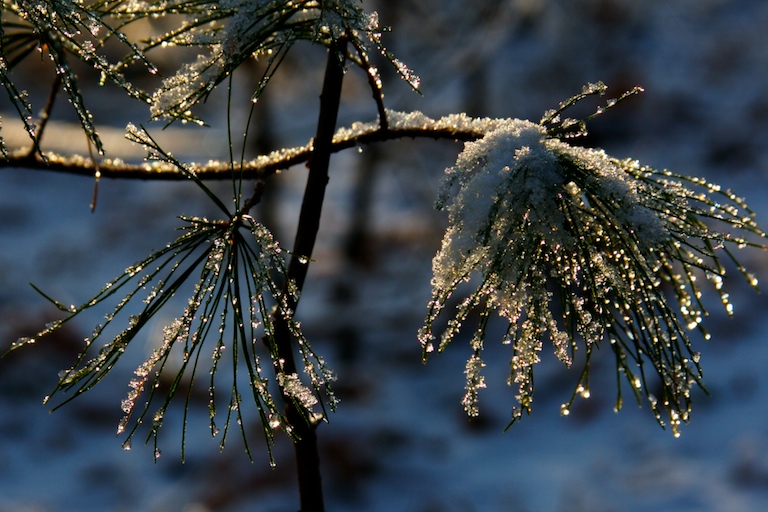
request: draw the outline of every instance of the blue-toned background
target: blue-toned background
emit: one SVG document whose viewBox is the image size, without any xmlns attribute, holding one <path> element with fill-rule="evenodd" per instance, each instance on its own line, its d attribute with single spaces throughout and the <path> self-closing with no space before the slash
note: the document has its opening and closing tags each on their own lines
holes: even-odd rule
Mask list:
<svg viewBox="0 0 768 512">
<path fill-rule="evenodd" d="M 329 511 L 524 512 L 762 511 L 768 501 L 768 348 L 764 320 L 768 301 L 735 276 L 727 281 L 736 315 L 730 320 L 713 300 L 708 325 L 713 341 L 696 340 L 711 397 L 696 396 L 692 418 L 679 439 L 659 428 L 647 407 L 638 410 L 629 395 L 620 414 L 614 414 L 615 384 L 610 350 L 598 354 L 591 399 L 577 402 L 568 418 L 558 415 L 578 378 L 545 350 L 537 375 L 533 414 L 504 433 L 515 392 L 505 385 L 509 353 L 487 340 L 487 390 L 480 394 L 481 420 L 468 422 L 460 406 L 468 348 L 458 343 L 423 367 L 416 337 L 429 297 L 430 260 L 439 246 L 444 217 L 430 209 L 443 170 L 461 150 L 460 144 L 402 141 L 335 156 L 320 239 L 299 313 L 308 337 L 337 371 L 340 408 L 319 431 Z M 615 96 L 638 84 L 647 90 L 594 123 L 590 141 L 612 154 L 690 175 L 702 175 L 745 196 L 764 225 L 768 225 L 768 4 L 760 0 L 635 1 L 625 0 L 510 0 L 470 2 L 410 1 L 369 3 L 393 29 L 384 42 L 422 78 L 423 98 L 390 77 L 386 99 L 389 109 L 420 109 L 432 117 L 463 110 L 475 115 L 539 119 L 544 111 L 579 91 L 586 82 L 604 81 Z M 206 400 L 194 404 L 185 465 L 179 464 L 178 421 L 169 420 L 161 437 L 163 455 L 154 465 L 151 448 L 138 443 L 127 453 L 113 434 L 134 364 L 125 364 L 102 385 L 52 415 L 40 403 L 105 310 L 97 312 L 48 341 L 0 360 L 0 512 L 127 511 L 296 511 L 292 448 L 282 438 L 276 449 L 278 468 L 247 460 L 234 435 L 222 454 L 208 433 Z M 204 196 L 191 184 L 102 180 L 96 213 L 89 212 L 93 180 L 44 172 L 0 169 L 0 334 L 4 345 L 43 326 L 56 312 L 26 284 L 32 281 L 63 302 L 81 303 L 126 266 L 173 239 L 177 214 L 210 215 Z M 270 134 L 279 145 L 305 144 L 314 129 L 321 74 L 322 52 L 301 45 L 262 100 L 273 105 Z M 126 122 L 144 122 L 147 107 L 123 101 L 114 91 L 93 89 L 87 98 L 111 155 L 139 160 L 141 151 L 120 140 Z M 219 92 L 205 109 L 211 129 L 173 126 L 161 134 L 177 156 L 195 160 L 226 158 L 224 112 L 212 107 L 225 97 Z M 265 213 L 278 238 L 290 249 L 305 172 L 302 166 L 281 174 L 276 206 Z M 341 123 L 372 120 L 376 111 L 359 72 L 349 72 Z M 85 142 L 62 101 L 47 141 L 52 149 L 85 151 Z M 768 278 L 768 254 L 755 250 L 741 253 L 742 261 L 764 281 Z M 354 206 L 362 171 L 374 177 L 368 210 Z M 352 254 L 345 250 L 355 219 L 366 218 L 367 235 Z M 14 116 L 4 99 L 2 136 L 13 146 Z M 149 332 L 129 356 L 137 364 L 159 335 Z M 246 106 L 248 74 L 236 75 Z M 44 92 L 32 74 L 23 78 Z"/>
</svg>

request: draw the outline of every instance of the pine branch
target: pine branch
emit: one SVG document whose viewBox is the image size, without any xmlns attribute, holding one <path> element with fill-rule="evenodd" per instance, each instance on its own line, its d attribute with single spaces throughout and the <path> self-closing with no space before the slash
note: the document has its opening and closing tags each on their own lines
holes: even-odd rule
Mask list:
<svg viewBox="0 0 768 512">
<path fill-rule="evenodd" d="M 418 113 L 409 114 L 387 111 L 388 125 L 386 129 L 382 129 L 379 123 L 355 123 L 336 132 L 330 145 L 330 153 L 336 153 L 352 147 L 406 138 L 427 138 L 437 140 L 471 141 L 481 138 L 498 120 L 474 119 L 461 115 L 454 115 L 435 120 Z M 0 168 L 6 167 L 55 172 L 94 177 L 98 166 L 102 178 L 172 181 L 188 179 L 176 166 L 165 162 L 151 161 L 140 163 L 128 163 L 118 159 L 104 159 L 96 166 L 93 160 L 81 155 L 66 155 L 50 152 L 43 153 L 43 157 L 37 154 L 31 154 L 26 148 L 9 153 L 7 158 L 0 160 Z M 211 161 L 204 163 L 192 163 L 188 166 L 200 180 L 230 180 L 233 170 L 241 174 L 244 179 L 263 179 L 278 171 L 308 162 L 313 152 L 312 143 L 303 146 L 282 149 L 240 164 L 221 161 Z"/>
</svg>

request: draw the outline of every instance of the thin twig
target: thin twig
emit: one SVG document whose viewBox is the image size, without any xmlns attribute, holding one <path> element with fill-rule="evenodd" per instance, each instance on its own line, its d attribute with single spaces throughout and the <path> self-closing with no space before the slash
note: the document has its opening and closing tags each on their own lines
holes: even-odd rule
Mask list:
<svg viewBox="0 0 768 512">
<path fill-rule="evenodd" d="M 42 112 L 35 131 L 35 137 L 38 148 L 39 147 L 46 127 L 48 122 L 59 90 L 62 82 L 61 75 L 56 74 L 45 106 Z M 30 151 L 34 150 L 30 147 Z"/>
<path fill-rule="evenodd" d="M 376 104 L 379 117 L 379 125 L 382 131 L 388 131 L 388 121 L 386 111 L 383 100 L 383 92 L 380 79 L 376 70 L 370 62 L 365 51 L 358 43 L 354 45 L 367 78 L 374 100 Z"/>
<path fill-rule="evenodd" d="M 90 158 L 93 163 L 95 171 L 94 172 L 94 187 L 92 199 L 90 205 L 91 213 L 94 213 L 96 206 L 98 198 L 98 191 L 101 175 L 99 163 L 94 156 L 93 151 L 91 140 L 88 136 L 87 138 L 87 144 Z"/>
<path fill-rule="evenodd" d="M 38 155 L 42 155 L 41 145 L 41 141 L 52 111 L 57 95 L 62 83 L 61 76 L 56 74 L 46 103 L 42 111 L 36 127 L 31 145 L 26 150 L 22 152 L 29 156 L 37 154 Z"/>
<path fill-rule="evenodd" d="M 243 204 L 238 212 L 237 216 L 240 217 L 248 214 L 249 211 L 259 203 L 264 192 L 266 188 L 266 180 L 260 178 L 256 180 L 254 187 L 254 191 L 251 197 L 245 200 Z"/>
</svg>

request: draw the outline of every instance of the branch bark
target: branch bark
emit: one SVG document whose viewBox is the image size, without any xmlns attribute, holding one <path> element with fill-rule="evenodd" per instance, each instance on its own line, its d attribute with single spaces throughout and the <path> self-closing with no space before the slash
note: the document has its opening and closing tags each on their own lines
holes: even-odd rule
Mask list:
<svg viewBox="0 0 768 512">
<path fill-rule="evenodd" d="M 351 132 L 347 135 L 340 133 L 333 137 L 329 147 L 330 154 L 354 147 L 404 138 L 427 138 L 437 140 L 470 141 L 480 139 L 486 132 L 473 126 L 435 126 L 431 125 L 382 128 L 377 123 L 368 125 L 368 130 Z M 307 162 L 313 157 L 313 144 L 280 150 L 256 158 L 243 164 L 224 162 L 190 163 L 189 168 L 202 180 L 231 180 L 233 170 L 240 171 L 243 179 L 264 179 L 278 171 Z M 80 155 L 64 155 L 47 152 L 44 159 L 37 154 L 31 154 L 26 148 L 12 152 L 7 159 L 0 159 L 0 168 L 21 168 L 38 171 L 47 171 L 94 177 L 98 168 L 91 159 Z M 172 181 L 187 179 L 175 166 L 162 162 L 127 163 L 118 159 L 105 159 L 98 163 L 101 178 Z"/>
<path fill-rule="evenodd" d="M 300 293 L 304 283 L 319 228 L 326 186 L 328 182 L 330 158 L 333 151 L 333 137 L 337 120 L 344 74 L 343 59 L 347 43 L 346 38 L 341 38 L 329 47 L 327 66 L 320 101 L 320 109 L 316 134 L 308 163 L 309 173 L 300 214 L 296 237 L 286 276 L 286 283 L 283 292 L 287 299 L 289 310 L 295 311 Z M 294 443 L 297 467 L 301 512 L 324 512 L 324 507 L 319 457 L 315 424 L 310 423 L 306 416 L 284 392 L 283 397 L 287 405 L 286 416 L 298 439 Z M 275 334 L 279 357 L 284 360 L 283 369 L 286 374 L 297 373 L 291 333 L 284 319 L 278 315 L 275 320 Z M 294 282 L 298 295 L 290 294 L 288 285 Z"/>
</svg>

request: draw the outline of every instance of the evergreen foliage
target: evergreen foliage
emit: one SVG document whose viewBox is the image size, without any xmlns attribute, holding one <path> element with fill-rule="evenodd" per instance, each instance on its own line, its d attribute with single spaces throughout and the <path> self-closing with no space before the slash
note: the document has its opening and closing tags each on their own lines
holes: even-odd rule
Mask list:
<svg viewBox="0 0 768 512">
<path fill-rule="evenodd" d="M 624 375 L 638 401 L 644 392 L 661 426 L 663 409 L 675 435 L 679 435 L 679 423 L 688 421 L 691 404 L 691 387 L 703 384 L 698 352 L 693 349 L 686 330 L 699 327 L 706 313 L 696 279 L 698 273 L 713 282 L 729 315 L 733 310 L 722 287 L 725 270 L 719 255 L 733 259 L 754 287 L 757 280 L 736 261 L 728 247 L 751 245 L 748 236 L 764 237 L 745 201 L 713 184 L 645 167 L 633 160 L 617 160 L 600 151 L 568 145 L 574 136 L 586 134 L 584 120 L 560 119 L 561 112 L 588 95 L 605 93 L 604 84 L 594 84 L 546 115 L 539 124 L 513 119 L 487 132 L 481 140 L 468 143 L 448 173 L 436 206 L 449 213 L 450 224 L 434 262 L 433 296 L 425 327 L 420 334 L 425 356 L 434 350 L 432 325 L 458 286 L 476 277 L 479 285 L 460 303 L 437 345 L 442 352 L 471 314 L 479 310 L 480 320 L 471 342 L 473 353 L 466 365 L 467 389 L 464 404 L 469 415 L 477 415 L 478 389 L 484 387 L 481 355 L 489 318 L 494 309 L 509 323 L 502 342 L 511 346 L 509 385 L 517 386 L 519 407 L 514 409 L 513 422 L 530 410 L 534 385 L 533 373 L 545 338 L 550 341 L 559 360 L 570 367 L 581 339 L 585 349 L 584 368 L 571 400 L 561 410 L 566 415 L 576 395 L 589 396 L 589 367 L 593 349 L 606 339 L 616 356 L 619 388 Z M 648 361 L 659 378 L 661 397 L 650 394 L 644 362 Z M 675 313 L 662 284 L 670 283 L 680 314 Z M 724 232 L 704 222 L 715 219 L 731 231 Z M 615 408 L 621 409 L 621 390 Z"/>
<path fill-rule="evenodd" d="M 711 282 L 727 312 L 733 312 L 723 285 L 726 259 L 732 261 L 753 287 L 758 281 L 735 258 L 733 248 L 762 247 L 765 236 L 742 198 L 714 184 L 649 167 L 577 145 L 590 120 L 640 89 L 631 90 L 582 120 L 563 117 L 576 102 L 606 93 L 604 84 L 591 84 L 536 122 L 516 119 L 475 119 L 459 113 L 435 120 L 418 112 L 400 113 L 386 109 L 379 74 L 369 55 L 381 53 L 407 83 L 418 90 L 419 78 L 383 47 L 378 17 L 353 0 L 167 1 L 49 0 L 38 2 L 2 0 L 0 80 L 32 140 L 29 148 L 14 152 L 2 145 L 5 166 L 45 167 L 100 176 L 100 167 L 81 156 L 46 153 L 41 139 L 56 91 L 63 88 L 88 138 L 100 153 L 105 152 L 70 61 L 78 59 L 150 107 L 149 119 L 204 123 L 192 110 L 249 58 L 266 62 L 264 75 L 254 81 L 250 109 L 298 40 L 328 47 L 328 62 L 316 137 L 303 147 L 278 151 L 249 163 L 230 155 L 230 162 L 213 162 L 206 169 L 178 160 L 142 127 L 128 125 L 126 136 L 146 149 L 149 164 L 134 167 L 115 161 L 103 168 L 148 179 L 174 177 L 193 181 L 221 215 L 216 219 L 183 216 L 180 236 L 127 269 L 81 306 L 68 306 L 39 292 L 67 316 L 14 343 L 13 348 L 33 343 L 92 307 L 106 308 L 105 322 L 95 328 L 73 366 L 63 371 L 54 393 L 71 392 L 60 405 L 94 387 L 112 370 L 136 335 L 180 294 L 189 299 L 163 331 L 162 343 L 136 370 L 121 408 L 125 415 L 117 427 L 126 447 L 143 424 L 158 456 L 157 435 L 173 399 L 184 401 L 185 426 L 191 386 L 202 370 L 208 371 L 210 429 L 223 447 L 234 418 L 251 455 L 242 408 L 248 394 L 260 420 L 270 458 L 275 429 L 281 428 L 295 441 L 302 471 L 317 425 L 337 403 L 330 386 L 335 376 L 306 339 L 295 315 L 315 239 L 331 153 L 358 145 L 406 137 L 444 138 L 467 142 L 439 189 L 437 208 L 447 213 L 449 225 L 433 263 L 432 294 L 424 327 L 417 333 L 425 356 L 444 349 L 471 317 L 476 316 L 465 373 L 467 391 L 462 403 L 469 415 L 477 415 L 479 391 L 485 386 L 483 346 L 494 311 L 508 324 L 501 343 L 510 345 L 509 384 L 518 389 L 512 422 L 531 410 L 534 370 L 547 340 L 562 363 L 571 366 L 583 349 L 581 377 L 562 411 L 566 415 L 576 396 L 589 396 L 590 361 L 600 343 L 608 343 L 615 357 L 619 410 L 623 379 L 637 400 L 647 399 L 658 421 L 678 436 L 680 423 L 690 420 L 691 388 L 703 385 L 700 358 L 687 331 L 699 328 L 705 313 L 699 276 Z M 285 251 L 250 213 L 261 198 L 269 173 L 305 161 L 311 171 L 295 247 Z M 348 63 L 363 72 L 376 105 L 377 121 L 335 129 L 342 80 Z M 13 68 L 36 51 L 48 57 L 56 75 L 49 101 L 37 123 L 27 96 L 14 82 Z M 157 91 L 144 91 L 127 81 L 125 71 L 138 65 L 155 75 L 154 53 L 176 46 L 198 48 L 199 56 L 163 79 Z M 128 27 L 155 18 L 174 20 L 163 33 L 136 40 Z M 303 510 L 322 510 L 319 483 L 300 476 Z M 462 292 L 470 284 L 443 332 L 434 331 L 451 297 Z M 231 180 L 232 197 L 219 197 L 204 182 L 210 178 Z M 115 336 L 105 334 L 114 322 L 124 322 Z M 660 383 L 661 397 L 651 395 L 651 381 Z M 124 318 L 136 303 L 139 312 Z M 112 44 L 122 50 L 115 60 Z"/>
</svg>

